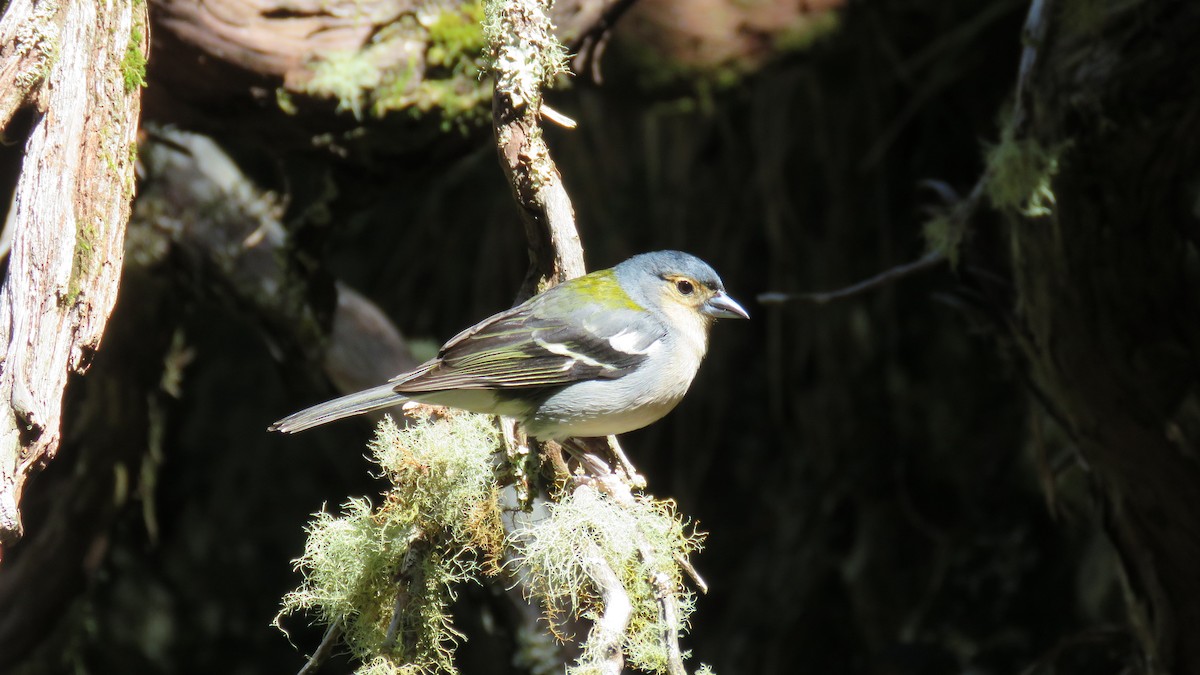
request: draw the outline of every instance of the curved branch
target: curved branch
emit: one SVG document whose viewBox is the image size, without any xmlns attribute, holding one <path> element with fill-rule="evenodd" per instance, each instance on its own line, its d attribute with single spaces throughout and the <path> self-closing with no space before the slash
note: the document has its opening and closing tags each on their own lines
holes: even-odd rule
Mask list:
<svg viewBox="0 0 1200 675">
<path fill-rule="evenodd" d="M 532 0 L 497 2 L 494 23 L 489 30 L 492 40 L 494 87 L 492 114 L 497 151 L 522 216 L 530 253 L 530 267 L 522 292 L 522 297 L 585 272 L 582 247 L 575 223 L 573 207 L 544 139 L 540 125 L 542 103 L 541 88 L 563 70 L 561 47 L 551 32 L 552 26 L 548 17 L 549 3 Z"/>
</svg>

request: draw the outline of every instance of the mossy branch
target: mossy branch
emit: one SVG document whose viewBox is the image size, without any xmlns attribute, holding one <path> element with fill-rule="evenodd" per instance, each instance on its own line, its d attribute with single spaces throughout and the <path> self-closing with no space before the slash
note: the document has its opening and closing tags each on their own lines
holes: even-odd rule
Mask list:
<svg viewBox="0 0 1200 675">
<path fill-rule="evenodd" d="M 531 267 L 521 294 L 526 297 L 551 285 L 585 273 L 583 253 L 575 223 L 573 207 L 543 136 L 540 124 L 543 113 L 542 90 L 566 71 L 566 51 L 554 36 L 548 14 L 552 0 L 490 0 L 486 5 L 485 34 L 487 38 L 494 84 L 492 112 L 496 143 L 501 165 L 510 183 L 523 220 L 530 249 Z"/>
<path fill-rule="evenodd" d="M 686 560 L 702 540 L 676 513 L 673 504 L 633 494 L 632 489 L 644 485 L 615 442 L 594 450 L 585 443 L 566 446 L 584 473 L 569 479 L 542 521 L 511 517 L 512 530 L 504 536 L 499 497 L 502 488 L 513 488 L 521 509 L 548 495 L 536 476 L 538 453 L 529 453 L 520 434 L 502 433 L 489 418 L 464 413 L 422 417 L 406 431 L 385 420 L 371 446 L 376 460 L 393 486 L 377 508 L 362 499 L 348 501 L 341 516 L 316 514 L 304 555 L 297 562 L 305 583 L 285 598 L 282 614 L 306 610 L 325 623 L 340 626 L 352 653 L 364 663 L 359 673 L 455 673 L 451 653 L 460 637 L 446 611 L 457 584 L 509 570 L 529 599 L 537 599 L 557 640 L 569 640 L 565 620 L 591 620 L 592 628 L 570 673 L 619 675 L 627 661 L 646 672 L 685 675 L 679 638 L 694 607 L 694 595 L 683 587 L 684 572 L 694 574 Z M 493 114 L 498 152 L 525 222 L 532 263 L 521 298 L 584 272 L 583 256 L 570 201 L 541 133 L 542 89 L 565 71 L 565 51 L 552 34 L 548 0 L 489 1 L 485 28 L 494 80 Z M 622 461 L 622 471 L 613 472 L 604 456 Z"/>
<path fill-rule="evenodd" d="M 323 511 L 313 517 L 304 554 L 295 563 L 305 576 L 301 587 L 285 596 L 279 617 L 300 611 L 311 612 L 323 623 L 341 626 L 349 651 L 365 663 L 360 672 L 385 673 L 453 673 L 452 648 L 461 638 L 447 614 L 458 584 L 498 570 L 499 544 L 503 541 L 498 496 L 491 469 L 491 455 L 499 448 L 499 435 L 490 417 L 463 413 L 444 413 L 435 419 L 427 412 L 416 412 L 417 423 L 403 430 L 388 418 L 380 424 L 371 446 L 373 457 L 393 486 L 376 508 L 367 499 L 350 499 L 337 516 Z"/>
<path fill-rule="evenodd" d="M 594 624 L 570 673 L 619 673 L 626 659 L 642 671 L 675 675 L 685 674 L 678 638 L 694 608 L 694 594 L 684 589 L 685 560 L 700 548 L 703 538 L 677 514 L 673 503 L 630 493 L 612 494 L 585 480 L 548 508 L 549 517 L 519 526 L 505 537 L 501 520 L 500 489 L 493 467 L 502 442 L 495 422 L 487 416 L 420 409 L 411 412 L 416 422 L 404 430 L 385 418 L 371 444 L 373 458 L 393 486 L 375 507 L 364 498 L 348 500 L 338 516 L 322 510 L 309 525 L 307 548 L 295 564 L 305 577 L 301 587 L 285 596 L 277 625 L 285 615 L 306 611 L 325 624 L 338 627 L 350 652 L 364 664 L 359 673 L 454 673 L 453 648 L 462 637 L 447 614 L 458 584 L 500 574 L 502 555 L 510 560 L 506 570 L 519 580 L 528 598 L 538 601 L 557 640 L 569 640 L 566 620 L 590 619 Z"/>
</svg>

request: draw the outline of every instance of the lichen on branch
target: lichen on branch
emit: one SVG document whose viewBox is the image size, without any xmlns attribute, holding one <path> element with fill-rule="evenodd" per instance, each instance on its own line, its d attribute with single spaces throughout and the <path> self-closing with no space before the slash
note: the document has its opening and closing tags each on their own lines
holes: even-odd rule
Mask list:
<svg viewBox="0 0 1200 675">
<path fill-rule="evenodd" d="M 559 631 L 565 619 L 597 619 L 604 611 L 603 593 L 595 587 L 592 555 L 599 555 L 619 580 L 632 607 L 620 647 L 632 665 L 647 672 L 668 673 L 669 654 L 662 635 L 681 631 L 694 607 L 694 593 L 684 590 L 682 574 L 676 560 L 685 560 L 700 548 L 704 538 L 679 517 L 672 502 L 640 496 L 624 504 L 585 484 L 569 493 L 559 503 L 550 505 L 550 517 L 510 533 L 509 539 L 528 597 L 541 603 L 551 628 L 561 640 L 568 638 Z M 584 645 L 578 664 L 568 672 L 580 674 L 598 671 L 609 656 L 600 651 L 595 626 Z M 668 588 L 678 609 L 677 626 L 668 625 L 661 609 L 660 586 Z"/>
<path fill-rule="evenodd" d="M 549 13 L 554 0 L 487 0 L 485 7 L 484 35 L 490 48 L 496 91 L 510 97 L 514 107 L 540 104 L 542 87 L 550 86 L 559 75 L 568 73 L 566 49 L 554 35 Z"/>
<path fill-rule="evenodd" d="M 308 612 L 324 624 L 339 627 L 352 654 L 363 662 L 362 673 L 456 673 L 452 660 L 453 647 L 463 636 L 453 627 L 448 612 L 457 584 L 497 572 L 503 532 L 490 458 L 499 446 L 499 434 L 490 417 L 463 413 L 446 413 L 436 418 L 420 414 L 415 424 L 401 430 L 390 418 L 383 420 L 371 445 L 372 456 L 392 485 L 376 508 L 366 499 L 352 499 L 345 504 L 340 515 L 318 512 L 308 527 L 308 539 L 303 555 L 294 562 L 305 577 L 300 587 L 286 595 L 276 624 L 289 613 Z"/>
</svg>

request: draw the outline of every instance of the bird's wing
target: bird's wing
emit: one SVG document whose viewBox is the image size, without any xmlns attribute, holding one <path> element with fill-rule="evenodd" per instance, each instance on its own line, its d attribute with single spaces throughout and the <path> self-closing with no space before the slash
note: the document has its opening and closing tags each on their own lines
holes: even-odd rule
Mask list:
<svg viewBox="0 0 1200 675">
<path fill-rule="evenodd" d="M 578 306 L 569 295 L 547 292 L 522 305 L 492 317 L 464 331 L 443 346 L 437 358 L 416 371 L 395 379 L 394 390 L 400 393 L 415 393 L 456 389 L 503 389 L 559 386 L 588 379 L 616 379 L 628 374 L 646 359 L 649 351 L 666 333 L 666 327 L 654 316 L 640 308 L 590 302 Z"/>
</svg>

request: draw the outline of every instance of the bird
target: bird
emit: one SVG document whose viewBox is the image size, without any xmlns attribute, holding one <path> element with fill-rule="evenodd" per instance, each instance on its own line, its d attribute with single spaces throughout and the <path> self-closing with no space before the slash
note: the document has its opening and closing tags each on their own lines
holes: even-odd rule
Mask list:
<svg viewBox="0 0 1200 675">
<path fill-rule="evenodd" d="M 610 436 L 642 428 L 667 415 L 686 394 L 706 353 L 711 325 L 717 318 L 750 318 L 746 310 L 728 295 L 720 277 L 709 264 L 689 253 L 665 249 L 636 255 L 612 267 L 567 280 L 462 331 L 441 346 L 436 357 L 382 385 L 315 405 L 274 422 L 268 430 L 291 434 L 340 419 L 412 401 L 516 418 L 528 435 L 542 441 Z"/>
</svg>

